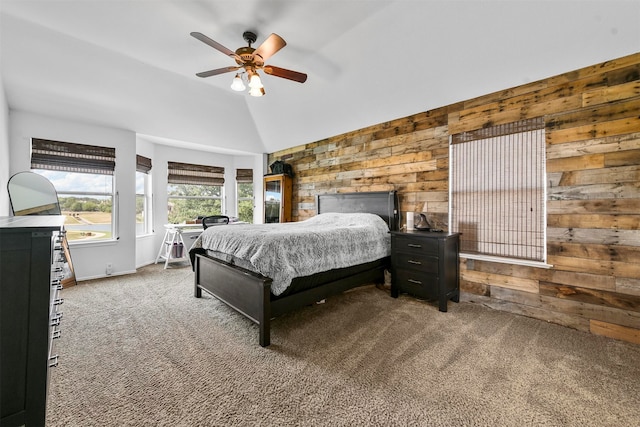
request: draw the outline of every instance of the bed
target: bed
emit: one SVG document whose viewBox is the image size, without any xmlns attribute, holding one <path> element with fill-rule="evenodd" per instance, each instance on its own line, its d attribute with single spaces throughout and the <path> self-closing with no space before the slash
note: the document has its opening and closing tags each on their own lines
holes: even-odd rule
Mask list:
<svg viewBox="0 0 640 427">
<path fill-rule="evenodd" d="M 304 276 L 295 276 L 296 272 L 305 270 L 293 268 L 293 274 L 288 262 L 283 270 L 287 270 L 285 279 L 290 282 L 283 286 L 279 271 L 274 274 L 275 278 L 255 271 L 257 263 L 244 264 L 234 257 L 206 247 L 203 242 L 207 237 L 204 232 L 190 249 L 194 272 L 194 296 L 200 299 L 203 290 L 230 306 L 254 322 L 259 325 L 259 344 L 264 347 L 270 345 L 270 322 L 272 318 L 324 299 L 330 296 L 352 288 L 375 282 L 380 283 L 384 281 L 384 272 L 389 266 L 389 255 L 353 265 L 342 266 Z M 398 205 L 396 191 L 385 192 L 334 193 L 316 196 L 317 222 L 326 222 L 326 218 L 332 218 L 331 213 L 350 214 L 368 213 L 376 216 L 377 221 L 384 223 L 385 230 L 396 230 L 398 226 Z M 206 233 L 230 233 L 249 226 L 235 225 L 219 226 Z M 252 225 L 252 227 L 270 227 L 275 224 Z M 308 240 L 313 241 L 315 231 L 308 234 Z M 297 223 L 287 223 L 293 228 L 303 226 Z M 317 259 L 318 264 L 323 264 L 324 260 Z"/>
</svg>

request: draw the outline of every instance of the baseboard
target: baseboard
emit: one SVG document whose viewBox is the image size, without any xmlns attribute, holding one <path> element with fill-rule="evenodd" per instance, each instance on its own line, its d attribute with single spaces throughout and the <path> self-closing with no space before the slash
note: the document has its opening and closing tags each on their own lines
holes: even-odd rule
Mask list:
<svg viewBox="0 0 640 427">
<path fill-rule="evenodd" d="M 155 264 L 155 260 L 150 260 L 141 263 L 137 265 L 136 264 L 136 269 L 142 268 L 147 266 L 150 265 Z"/>
<path fill-rule="evenodd" d="M 136 273 L 136 269 L 131 271 L 126 271 L 114 273 L 110 275 L 103 274 L 101 275 L 82 277 L 78 277 L 76 278 L 77 282 L 79 282 L 93 280 L 111 277 L 123 275 L 133 274 Z"/>
</svg>

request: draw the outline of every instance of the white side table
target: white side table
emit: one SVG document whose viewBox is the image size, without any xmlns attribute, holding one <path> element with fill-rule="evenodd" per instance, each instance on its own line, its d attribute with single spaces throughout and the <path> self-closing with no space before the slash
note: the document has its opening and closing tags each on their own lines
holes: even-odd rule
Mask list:
<svg viewBox="0 0 640 427">
<path fill-rule="evenodd" d="M 185 230 L 201 231 L 203 230 L 202 224 L 165 224 L 164 226 L 166 230 L 161 246 L 159 249 L 155 262 L 157 264 L 161 258 L 165 260 L 165 269 L 167 268 L 170 262 L 189 261 L 188 249 L 186 246 L 182 235 Z"/>
</svg>

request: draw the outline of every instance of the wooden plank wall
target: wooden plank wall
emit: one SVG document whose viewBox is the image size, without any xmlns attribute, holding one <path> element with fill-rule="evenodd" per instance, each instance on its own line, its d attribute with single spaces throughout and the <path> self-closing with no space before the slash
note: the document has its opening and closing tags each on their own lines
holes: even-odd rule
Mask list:
<svg viewBox="0 0 640 427">
<path fill-rule="evenodd" d="M 293 196 L 294 204 L 293 220 L 300 220 L 314 215 L 314 195 L 330 192 L 398 190 L 401 212 L 427 210 L 440 226 L 446 226 L 448 211 L 449 135 L 527 118 L 545 116 L 547 151 L 547 248 L 549 269 L 461 258 L 461 286 L 464 300 L 640 344 L 640 53 L 639 53 L 539 81 L 273 153 L 268 161 L 284 160 L 292 165 L 295 172 Z"/>
</svg>

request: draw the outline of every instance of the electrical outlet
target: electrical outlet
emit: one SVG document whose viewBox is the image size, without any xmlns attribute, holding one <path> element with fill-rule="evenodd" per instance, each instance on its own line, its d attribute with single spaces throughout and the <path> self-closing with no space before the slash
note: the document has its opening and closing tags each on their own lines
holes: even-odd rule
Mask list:
<svg viewBox="0 0 640 427">
<path fill-rule="evenodd" d="M 107 275 L 111 275 L 113 272 L 113 267 L 112 263 L 107 263 L 106 266 L 106 273 Z"/>
</svg>

